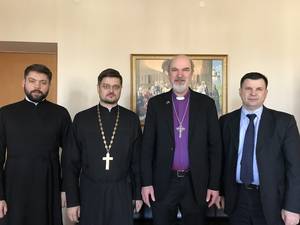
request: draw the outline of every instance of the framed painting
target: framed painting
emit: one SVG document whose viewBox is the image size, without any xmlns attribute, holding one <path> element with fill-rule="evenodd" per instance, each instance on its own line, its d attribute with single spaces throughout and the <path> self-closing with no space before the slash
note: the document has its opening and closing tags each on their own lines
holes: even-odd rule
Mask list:
<svg viewBox="0 0 300 225">
<path fill-rule="evenodd" d="M 131 54 L 131 109 L 137 113 L 143 125 L 146 115 L 148 102 L 150 98 L 159 94 L 169 91 L 171 88 L 168 77 L 168 71 L 170 59 L 177 55 L 174 54 Z M 190 54 L 186 54 L 193 60 L 194 66 L 194 70 L 192 80 L 190 86 L 194 91 L 210 96 L 215 102 L 217 111 L 219 116 L 227 112 L 227 55 L 212 55 Z"/>
</svg>

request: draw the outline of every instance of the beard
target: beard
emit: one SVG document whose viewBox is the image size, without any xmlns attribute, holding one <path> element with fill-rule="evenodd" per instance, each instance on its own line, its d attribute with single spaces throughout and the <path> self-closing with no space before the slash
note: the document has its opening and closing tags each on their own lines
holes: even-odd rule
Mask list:
<svg viewBox="0 0 300 225">
<path fill-rule="evenodd" d="M 101 100 L 102 102 L 108 104 L 112 105 L 117 104 L 118 100 L 102 99 Z"/>
<path fill-rule="evenodd" d="M 174 84 L 173 87 L 173 91 L 174 89 L 175 93 L 182 93 L 186 91 L 187 89 L 186 85 L 184 84 Z"/>
<path fill-rule="evenodd" d="M 34 90 L 30 92 L 24 88 L 25 95 L 27 96 L 30 101 L 38 103 L 42 101 L 47 97 L 49 90 L 48 91 L 44 93 L 38 90 Z M 37 93 L 40 95 L 35 95 L 35 93 Z"/>
<path fill-rule="evenodd" d="M 120 98 L 116 97 L 111 99 L 109 98 L 104 98 L 106 97 L 102 98 L 100 97 L 101 102 L 111 105 L 117 104 L 119 99 Z"/>
</svg>

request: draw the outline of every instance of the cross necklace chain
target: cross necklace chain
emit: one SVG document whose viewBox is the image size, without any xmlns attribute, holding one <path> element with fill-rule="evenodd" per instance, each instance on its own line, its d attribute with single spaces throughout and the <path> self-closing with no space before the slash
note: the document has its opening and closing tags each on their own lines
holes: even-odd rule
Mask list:
<svg viewBox="0 0 300 225">
<path fill-rule="evenodd" d="M 117 115 L 115 123 L 109 145 L 107 145 L 106 139 L 102 122 L 100 112 L 100 108 L 98 103 L 97 108 L 98 121 L 100 130 L 100 134 L 102 138 L 104 145 L 104 146 L 106 150 L 106 156 L 101 158 L 104 161 L 106 161 L 105 166 L 105 170 L 109 170 L 110 161 L 114 160 L 112 159 L 114 158 L 110 156 L 110 150 L 114 141 L 115 136 L 117 128 L 119 121 L 120 113 L 119 106 L 117 106 Z"/>
<path fill-rule="evenodd" d="M 174 100 L 172 101 L 173 107 L 174 112 L 177 120 L 179 124 L 178 128 L 177 126 L 176 129 L 179 133 L 179 138 L 183 137 L 182 136 L 182 132 L 186 130 L 185 129 L 182 125 L 186 116 L 187 111 L 189 104 L 189 99 L 188 99 L 185 109 L 182 119 L 180 120 L 177 112 L 175 107 Z"/>
</svg>

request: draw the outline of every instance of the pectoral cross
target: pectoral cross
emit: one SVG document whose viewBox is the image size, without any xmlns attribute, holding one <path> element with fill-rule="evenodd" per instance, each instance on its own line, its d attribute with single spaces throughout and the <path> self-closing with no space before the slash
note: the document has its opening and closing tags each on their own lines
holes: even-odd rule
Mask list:
<svg viewBox="0 0 300 225">
<path fill-rule="evenodd" d="M 107 152 L 105 157 L 102 157 L 102 160 L 106 161 L 105 168 L 105 170 L 109 170 L 109 165 L 111 160 L 112 162 L 113 158 L 114 157 L 110 157 L 110 153 L 108 152 Z"/>
<path fill-rule="evenodd" d="M 182 125 L 181 123 L 176 129 L 179 133 L 179 138 L 183 137 L 182 136 L 182 133 L 185 129 Z"/>
</svg>

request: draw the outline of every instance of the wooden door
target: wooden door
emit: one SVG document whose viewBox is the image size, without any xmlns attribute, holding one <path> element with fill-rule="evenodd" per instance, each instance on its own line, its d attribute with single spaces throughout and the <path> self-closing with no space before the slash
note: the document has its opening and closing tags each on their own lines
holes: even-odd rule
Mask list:
<svg viewBox="0 0 300 225">
<path fill-rule="evenodd" d="M 53 73 L 49 94 L 47 98 L 49 101 L 56 102 L 57 100 L 57 53 L 49 53 L 21 52 L 1 52 L 0 48 L 0 107 L 4 105 L 19 101 L 24 99 L 24 91 L 22 86 L 22 82 L 24 78 L 24 71 L 27 66 L 37 63 L 46 65 Z"/>
</svg>

